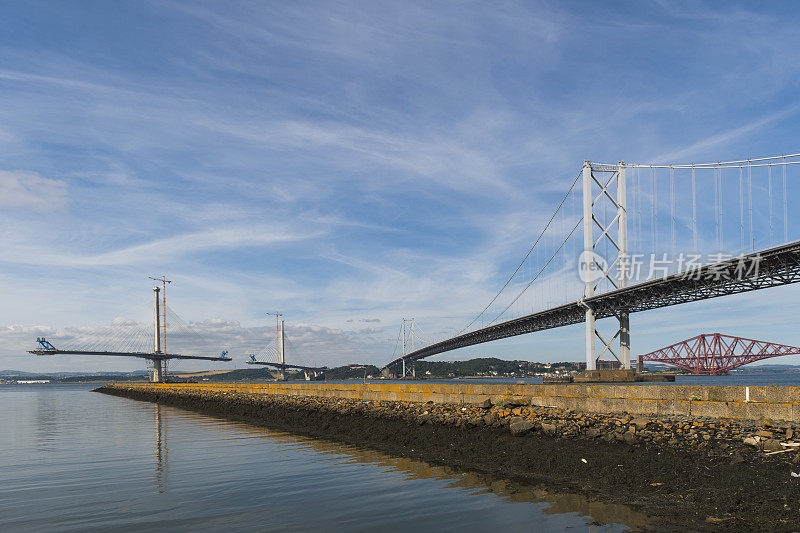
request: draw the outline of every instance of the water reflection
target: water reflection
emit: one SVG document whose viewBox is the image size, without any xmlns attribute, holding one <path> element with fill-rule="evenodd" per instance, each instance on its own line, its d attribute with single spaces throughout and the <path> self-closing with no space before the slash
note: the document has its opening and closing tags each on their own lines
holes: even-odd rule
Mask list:
<svg viewBox="0 0 800 533">
<path fill-rule="evenodd" d="M 450 481 L 445 487 L 465 489 L 476 494 L 491 493 L 506 501 L 514 502 L 549 503 L 550 505 L 544 512 L 548 514 L 576 513 L 587 516 L 600 523 L 621 523 L 633 528 L 642 528 L 647 522 L 646 515 L 636 511 L 625 505 L 608 504 L 577 494 L 560 493 L 551 491 L 541 486 L 512 481 L 493 475 L 433 464 L 409 458 L 391 456 L 372 450 L 316 439 L 303 439 L 305 446 L 322 455 L 344 456 L 347 462 L 369 464 L 383 468 L 386 471 L 403 473 L 406 480 L 427 479 Z M 277 441 L 286 443 L 295 442 L 302 437 L 284 434 L 272 434 L 271 437 Z"/>
<path fill-rule="evenodd" d="M 421 525 L 427 530 L 482 531 L 499 528 L 505 532 L 539 530 L 617 531 L 643 523 L 644 517 L 621 506 L 609 506 L 580 497 L 491 476 L 387 455 L 371 450 L 287 434 L 166 406 L 89 393 L 85 384 L 44 387 L 0 387 L 4 408 L 0 413 L 0 531 L 149 531 L 356 530 L 417 531 Z M 586 524 L 592 520 L 606 523 L 602 527 Z"/>
<path fill-rule="evenodd" d="M 493 475 L 433 464 L 409 458 L 392 456 L 370 449 L 270 430 L 238 422 L 195 414 L 168 407 L 157 409 L 157 462 L 156 471 L 166 473 L 167 467 L 166 425 L 165 420 L 171 415 L 224 422 L 228 429 L 235 429 L 235 434 L 228 437 L 225 447 L 268 445 L 271 452 L 289 449 L 305 452 L 312 456 L 311 461 L 330 461 L 343 464 L 364 464 L 380 468 L 384 472 L 402 474 L 404 480 L 436 480 L 448 482 L 441 488 L 465 490 L 473 494 L 492 494 L 507 502 L 545 503 L 550 505 L 543 512 L 549 515 L 572 513 L 590 517 L 593 521 L 606 524 L 623 524 L 635 529 L 644 527 L 647 523 L 646 515 L 627 506 L 618 504 L 608 504 L 577 494 L 554 492 L 542 486 L 512 481 Z"/>
<path fill-rule="evenodd" d="M 160 404 L 153 404 L 155 419 L 155 481 L 157 489 L 159 493 L 164 493 L 168 492 L 167 481 L 168 451 L 167 440 L 166 408 Z"/>
<path fill-rule="evenodd" d="M 35 441 L 35 448 L 37 451 L 48 452 L 56 451 L 59 434 L 59 422 L 62 418 L 60 411 L 58 402 L 51 395 L 41 394 L 37 395 L 36 422 L 34 426 L 36 436 Z"/>
</svg>

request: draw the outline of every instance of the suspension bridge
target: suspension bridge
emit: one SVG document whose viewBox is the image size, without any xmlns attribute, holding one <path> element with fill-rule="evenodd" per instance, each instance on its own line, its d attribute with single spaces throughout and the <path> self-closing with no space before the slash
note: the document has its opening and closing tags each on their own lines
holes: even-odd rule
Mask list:
<svg viewBox="0 0 800 533">
<path fill-rule="evenodd" d="M 167 375 L 167 365 L 170 360 L 187 360 L 232 361 L 224 350 L 218 356 L 202 355 L 188 355 L 167 351 L 167 333 L 170 332 L 170 339 L 198 351 L 202 350 L 209 344 L 202 336 L 170 309 L 166 306 L 166 284 L 172 282 L 163 278 L 152 278 L 162 282 L 162 287 L 154 286 L 154 329 L 151 333 L 147 328 L 135 322 L 121 321 L 108 327 L 92 328 L 84 334 L 75 337 L 56 347 L 44 337 L 36 338 L 38 348 L 28 352 L 40 356 L 68 354 L 75 355 L 129 357 L 144 359 L 148 362 L 151 382 L 163 382 Z"/>
<path fill-rule="evenodd" d="M 800 153 L 780 156 L 701 164 L 604 164 L 585 161 L 529 250 L 487 305 L 461 330 L 442 340 L 425 342 L 422 347 L 406 343 L 406 322 L 404 318 L 402 353 L 383 368 L 385 374 L 407 376 L 407 363 L 461 348 L 584 322 L 586 370 L 593 370 L 603 355 L 617 359 L 624 369 L 631 369 L 630 314 L 800 282 L 800 242 L 788 209 L 789 198 L 800 193 L 800 183 L 789 181 L 792 170 L 800 163 Z M 753 362 L 752 354 L 726 350 L 714 356 L 716 370 Z M 695 349 L 693 359 L 709 356 Z M 698 361 L 680 363 L 698 369 Z"/>
<path fill-rule="evenodd" d="M 327 367 L 306 366 L 297 364 L 286 363 L 286 347 L 291 344 L 285 332 L 285 327 L 284 320 L 280 318 L 283 314 L 276 312 L 267 314 L 276 316 L 276 340 L 274 348 L 269 345 L 258 354 L 250 354 L 249 359 L 246 363 L 252 365 L 258 365 L 271 367 L 277 369 L 277 379 L 283 381 L 287 378 L 286 370 L 297 370 L 303 373 L 306 380 L 318 377 L 323 374 Z"/>
</svg>

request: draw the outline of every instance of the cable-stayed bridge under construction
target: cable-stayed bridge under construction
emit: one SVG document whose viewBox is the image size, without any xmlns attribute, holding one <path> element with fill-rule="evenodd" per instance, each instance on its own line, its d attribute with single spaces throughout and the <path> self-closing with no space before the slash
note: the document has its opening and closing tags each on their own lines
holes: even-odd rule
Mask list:
<svg viewBox="0 0 800 533">
<path fill-rule="evenodd" d="M 324 374 L 328 367 L 320 367 L 299 365 L 286 362 L 286 350 L 287 346 L 292 346 L 286 334 L 284 320 L 280 318 L 283 314 L 277 312 L 266 314 L 270 315 L 274 315 L 276 319 L 276 339 L 274 347 L 269 344 L 258 354 L 249 354 L 249 360 L 245 362 L 250 365 L 258 365 L 271 367 L 276 369 L 276 378 L 281 381 L 286 379 L 287 375 L 287 370 L 296 370 L 302 372 L 306 380 L 312 379 Z"/>
<path fill-rule="evenodd" d="M 414 361 L 461 348 L 584 322 L 586 369 L 594 370 L 600 357 L 614 357 L 624 369 L 632 368 L 629 314 L 800 282 L 800 220 L 790 219 L 789 200 L 800 194 L 800 179 L 790 180 L 800 167 L 800 153 L 780 156 L 701 164 L 599 164 L 586 160 L 527 253 L 488 304 L 462 330 L 442 340 L 428 340 L 421 346 L 406 342 L 407 324 L 403 319 L 403 352 L 384 367 L 384 374 L 406 376 Z"/>
<path fill-rule="evenodd" d="M 175 360 L 233 361 L 227 355 L 227 351 L 221 351 L 219 356 L 203 355 L 190 355 L 167 351 L 167 334 L 169 330 L 171 342 L 176 341 L 180 345 L 194 351 L 208 350 L 209 342 L 171 310 L 166 306 L 166 284 L 171 282 L 163 278 L 151 278 L 162 282 L 162 287 L 154 286 L 154 329 L 150 331 L 140 324 L 124 322 L 101 328 L 96 328 L 84 335 L 80 335 L 56 347 L 44 337 L 36 338 L 38 347 L 28 353 L 42 356 L 66 354 L 75 355 L 130 357 L 147 360 L 152 382 L 161 382 L 166 379 L 168 361 Z"/>
</svg>

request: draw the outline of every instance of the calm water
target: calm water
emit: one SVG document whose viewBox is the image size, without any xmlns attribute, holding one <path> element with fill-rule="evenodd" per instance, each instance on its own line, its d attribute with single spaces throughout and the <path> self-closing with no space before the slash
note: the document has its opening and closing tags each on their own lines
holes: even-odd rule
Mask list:
<svg viewBox="0 0 800 533">
<path fill-rule="evenodd" d="M 353 530 L 564 531 L 619 531 L 642 524 L 645 517 L 622 506 L 608 506 L 574 495 L 549 493 L 540 488 L 388 456 L 372 451 L 273 431 L 157 405 L 93 393 L 90 385 L 0 385 L 0 531 L 98 531 L 297 530 L 308 531 Z M 607 525 L 590 525 L 594 520 Z"/>
</svg>

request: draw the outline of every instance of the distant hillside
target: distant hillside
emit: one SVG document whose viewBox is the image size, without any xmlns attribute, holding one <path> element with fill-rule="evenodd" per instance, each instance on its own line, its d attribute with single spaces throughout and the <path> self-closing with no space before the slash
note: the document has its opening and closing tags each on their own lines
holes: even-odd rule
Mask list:
<svg viewBox="0 0 800 533">
<path fill-rule="evenodd" d="M 515 360 L 511 361 L 494 358 L 477 358 L 465 361 L 419 361 L 414 363 L 417 378 L 445 378 L 483 376 L 488 377 L 529 377 L 537 374 L 574 371 L 578 369 L 577 364 L 572 362 L 542 363 Z M 240 369 L 205 377 L 184 376 L 187 381 L 237 381 L 274 379 L 274 370 L 262 369 Z M 331 380 L 372 378 L 377 380 L 381 375 L 380 368 L 373 365 L 350 365 L 328 369 L 323 379 Z M 303 373 L 288 373 L 288 379 L 303 379 Z M 411 364 L 406 368 L 411 372 Z"/>
<path fill-rule="evenodd" d="M 545 373 L 578 371 L 577 363 L 570 362 L 543 363 L 520 360 L 504 360 L 496 358 L 477 358 L 465 361 L 418 361 L 414 363 L 417 377 L 435 377 L 439 378 L 475 376 L 498 377 L 528 377 Z"/>
<path fill-rule="evenodd" d="M 91 372 L 36 372 L 12 370 L 0 370 L 0 377 L 7 376 L 11 377 L 12 376 L 46 376 L 50 378 L 54 378 L 75 376 L 98 375 L 107 375 L 111 376 L 126 375 L 133 375 L 144 376 L 148 375 L 148 372 L 144 370 L 130 371 L 113 371 Z"/>
<path fill-rule="evenodd" d="M 520 360 L 504 360 L 496 358 L 477 358 L 464 361 L 418 361 L 407 366 L 408 373 L 414 367 L 417 378 L 500 377 L 512 378 L 529 377 L 546 374 L 571 372 L 579 370 L 577 363 L 571 362 L 543 363 Z M 13 381 L 20 379 L 38 380 L 48 380 L 60 382 L 146 380 L 148 373 L 143 370 L 128 372 L 72 372 L 38 373 L 8 369 L 0 371 L 0 380 Z M 275 379 L 275 370 L 263 367 L 210 372 L 206 374 L 202 372 L 181 372 L 170 375 L 170 380 L 182 382 L 228 382 L 267 381 Z M 373 365 L 349 365 L 329 369 L 317 379 L 335 380 L 350 379 L 377 379 L 381 377 L 381 369 Z M 788 372 L 800 372 L 800 365 L 768 364 L 767 365 L 747 366 L 733 371 L 739 373 Z M 682 373 L 677 367 L 656 363 L 646 363 L 646 369 L 650 371 L 665 371 L 673 373 Z M 287 372 L 287 378 L 291 380 L 305 379 L 303 373 Z"/>
<path fill-rule="evenodd" d="M 353 366 L 355 367 L 346 366 L 333 368 L 326 371 L 325 378 L 333 380 L 346 379 L 362 379 L 366 376 L 370 376 L 376 378 L 381 376 L 381 372 L 378 367 L 371 365 L 359 366 Z"/>
<path fill-rule="evenodd" d="M 148 374 L 146 371 L 120 372 L 66 372 L 40 373 L 12 370 L 1 370 L 0 375 L 0 381 L 33 380 L 46 380 L 58 382 L 109 381 L 120 381 L 143 380 L 147 378 Z"/>
</svg>

